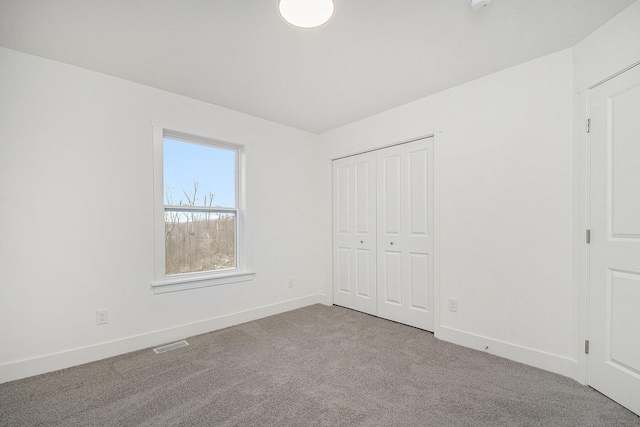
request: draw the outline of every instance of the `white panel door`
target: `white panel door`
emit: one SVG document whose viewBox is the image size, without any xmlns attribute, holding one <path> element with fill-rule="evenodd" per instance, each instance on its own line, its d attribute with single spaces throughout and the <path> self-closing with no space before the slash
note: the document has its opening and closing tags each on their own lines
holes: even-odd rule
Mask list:
<svg viewBox="0 0 640 427">
<path fill-rule="evenodd" d="M 591 238 L 589 261 L 589 333 L 590 349 L 588 359 L 588 384 L 640 415 L 640 65 L 629 70 L 591 90 L 590 177 L 590 216 Z"/>
<path fill-rule="evenodd" d="M 377 242 L 378 290 L 378 316 L 428 330 L 433 330 L 433 226 L 434 191 L 433 182 L 433 138 L 429 138 L 377 151 Z"/>
<path fill-rule="evenodd" d="M 376 160 L 375 153 L 367 153 L 333 161 L 333 247 L 334 303 L 370 314 L 377 315 L 376 282 L 376 259 L 375 255 L 376 243 Z"/>
</svg>

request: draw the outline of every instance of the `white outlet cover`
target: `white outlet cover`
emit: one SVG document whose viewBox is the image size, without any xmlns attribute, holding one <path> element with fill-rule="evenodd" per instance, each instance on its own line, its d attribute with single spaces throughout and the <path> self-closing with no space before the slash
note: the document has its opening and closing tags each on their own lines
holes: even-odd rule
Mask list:
<svg viewBox="0 0 640 427">
<path fill-rule="evenodd" d="M 108 310 L 98 310 L 96 313 L 96 324 L 98 325 L 107 324 L 108 322 Z"/>
</svg>

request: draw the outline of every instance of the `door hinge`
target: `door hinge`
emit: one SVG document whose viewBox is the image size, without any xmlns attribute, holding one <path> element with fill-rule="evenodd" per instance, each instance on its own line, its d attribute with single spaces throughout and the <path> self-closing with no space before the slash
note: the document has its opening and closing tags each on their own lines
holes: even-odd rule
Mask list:
<svg viewBox="0 0 640 427">
<path fill-rule="evenodd" d="M 586 231 L 586 243 L 589 244 L 590 244 L 591 236 L 591 231 L 592 230 L 588 229 Z"/>
<path fill-rule="evenodd" d="M 590 133 L 591 125 L 591 123 L 590 118 L 587 118 L 586 121 L 586 133 Z"/>
<path fill-rule="evenodd" d="M 585 354 L 589 354 L 589 340 L 585 340 Z"/>
</svg>

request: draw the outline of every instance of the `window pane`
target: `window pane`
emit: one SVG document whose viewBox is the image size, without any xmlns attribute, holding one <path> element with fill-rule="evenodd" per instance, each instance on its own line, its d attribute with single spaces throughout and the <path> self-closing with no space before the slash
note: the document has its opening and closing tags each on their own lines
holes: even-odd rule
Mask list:
<svg viewBox="0 0 640 427">
<path fill-rule="evenodd" d="M 167 275 L 228 269 L 236 267 L 235 251 L 236 227 L 235 213 L 197 212 L 186 210 L 182 211 L 165 211 L 165 270 Z"/>
<path fill-rule="evenodd" d="M 236 207 L 235 179 L 236 175 L 236 151 L 201 144 L 191 143 L 164 138 L 163 142 L 164 162 L 164 205 L 181 205 L 207 207 Z"/>
</svg>

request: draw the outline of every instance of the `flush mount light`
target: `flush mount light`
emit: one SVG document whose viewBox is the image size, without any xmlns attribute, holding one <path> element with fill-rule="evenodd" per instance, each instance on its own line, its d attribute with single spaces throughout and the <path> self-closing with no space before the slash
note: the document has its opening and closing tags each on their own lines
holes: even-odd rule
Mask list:
<svg viewBox="0 0 640 427">
<path fill-rule="evenodd" d="M 333 15 L 335 7 L 333 0 L 279 0 L 279 11 L 284 20 L 295 26 L 302 28 L 312 28 L 317 27 L 327 22 Z"/>
</svg>

